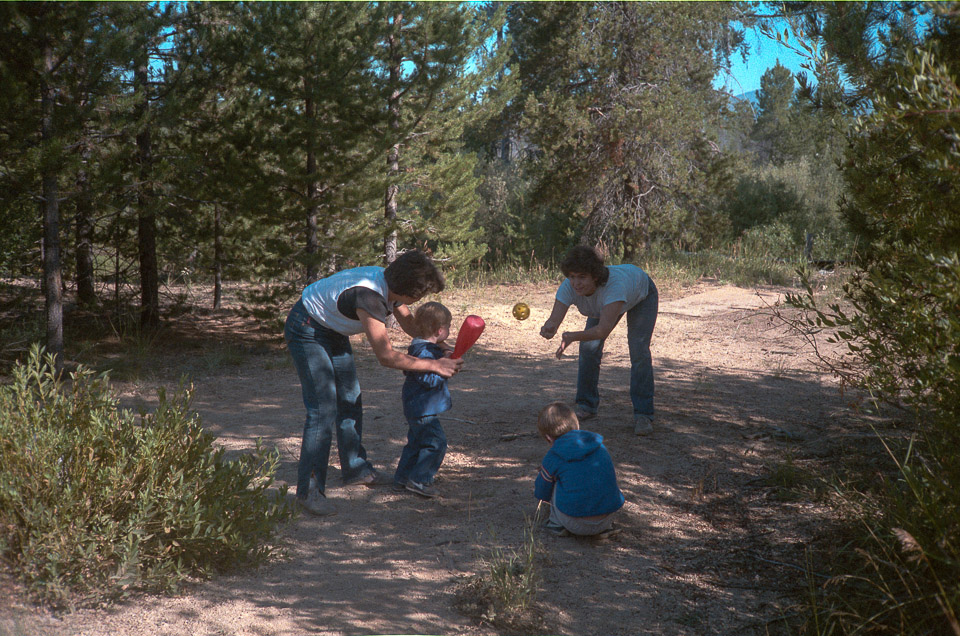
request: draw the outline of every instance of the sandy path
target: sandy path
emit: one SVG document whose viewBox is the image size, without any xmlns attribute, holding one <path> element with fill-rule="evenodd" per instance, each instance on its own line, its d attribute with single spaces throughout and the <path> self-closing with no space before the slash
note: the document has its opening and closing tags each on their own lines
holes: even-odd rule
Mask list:
<svg viewBox="0 0 960 636">
<path fill-rule="evenodd" d="M 804 547 L 830 513 L 807 502 L 780 501 L 761 479 L 785 452 L 800 457 L 820 448 L 829 435 L 851 425 L 834 383 L 816 372 L 799 344 L 757 311 L 777 299 L 778 291 L 706 285 L 680 298 L 663 294 L 653 347 L 658 411 L 654 434 L 644 439 L 633 435 L 627 381 L 628 357 L 623 324 L 611 334 L 603 366 L 601 416 L 586 427 L 601 433 L 616 462 L 627 503 L 619 521 L 623 535 L 605 544 L 543 536 L 541 607 L 553 634 L 763 634 L 785 614 L 805 580 L 791 565 L 803 565 Z M 242 572 L 194 585 L 176 598 L 143 597 L 110 609 L 80 611 L 57 618 L 9 600 L 0 632 L 81 636 L 164 636 L 328 634 L 487 634 L 496 631 L 458 614 L 451 605 L 455 584 L 480 571 L 490 545 L 520 546 L 525 517 L 533 513 L 532 481 L 546 445 L 533 435 L 536 411 L 551 400 L 571 400 L 576 373 L 576 355 L 554 361 L 555 344 L 536 335 L 552 304 L 551 290 L 507 286 L 442 295 L 458 321 L 468 312 L 485 316 L 488 330 L 467 357 L 468 367 L 451 382 L 455 408 L 444 423 L 451 446 L 437 483 L 444 498 L 430 501 L 390 489 L 338 488 L 339 471 L 332 466 L 328 493 L 340 510 L 333 518 L 298 517 L 281 535 L 290 557 L 253 572 Z M 196 380 L 197 407 L 207 427 L 230 449 L 247 449 L 258 436 L 282 449 L 281 480 L 294 481 L 302 417 L 297 378 L 281 354 L 254 356 L 246 365 Z M 356 341 L 365 407 L 365 444 L 375 465 L 390 472 L 406 437 L 398 402 L 402 376 L 378 366 L 365 343 Z M 508 312 L 517 299 L 530 303 L 533 317 L 520 324 Z M 141 387 L 127 399 L 149 399 L 150 389 Z"/>
</svg>

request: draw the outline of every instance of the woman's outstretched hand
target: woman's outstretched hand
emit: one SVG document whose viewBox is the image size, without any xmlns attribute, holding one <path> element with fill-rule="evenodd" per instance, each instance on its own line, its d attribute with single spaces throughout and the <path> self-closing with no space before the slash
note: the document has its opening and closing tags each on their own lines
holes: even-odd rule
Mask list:
<svg viewBox="0 0 960 636">
<path fill-rule="evenodd" d="M 559 359 L 561 358 L 565 350 L 573 340 L 572 337 L 572 332 L 564 332 L 561 337 L 561 342 L 559 347 L 556 353 L 556 358 Z"/>
</svg>

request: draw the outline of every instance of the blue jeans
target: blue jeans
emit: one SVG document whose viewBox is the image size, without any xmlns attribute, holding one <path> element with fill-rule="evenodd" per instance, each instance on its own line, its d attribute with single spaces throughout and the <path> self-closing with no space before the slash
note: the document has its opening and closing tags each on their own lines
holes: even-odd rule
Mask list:
<svg viewBox="0 0 960 636">
<path fill-rule="evenodd" d="M 438 416 L 430 415 L 416 420 L 408 421 L 408 436 L 407 443 L 402 451 L 394 478 L 395 483 L 405 484 L 408 480 L 423 485 L 431 484 L 445 456 L 447 445 L 447 441 Z"/>
<path fill-rule="evenodd" d="M 626 313 L 628 345 L 631 363 L 630 384 L 630 393 L 634 414 L 646 415 L 652 418 L 654 414 L 654 380 L 650 344 L 658 313 L 658 293 L 652 279 L 647 297 Z M 600 401 L 599 390 L 599 373 L 605 340 L 580 341 L 576 404 L 590 413 L 597 413 Z M 599 318 L 587 318 L 585 330 L 599 324 Z"/>
<path fill-rule="evenodd" d="M 331 445 L 335 430 L 342 476 L 345 482 L 361 477 L 374 470 L 366 458 L 366 451 L 362 444 L 362 400 L 351 345 L 348 337 L 322 326 L 310 317 L 299 299 L 289 313 L 285 324 L 284 337 L 299 376 L 306 413 L 297 475 L 297 497 L 307 497 L 311 474 L 316 476 L 320 492 L 324 493 Z"/>
</svg>

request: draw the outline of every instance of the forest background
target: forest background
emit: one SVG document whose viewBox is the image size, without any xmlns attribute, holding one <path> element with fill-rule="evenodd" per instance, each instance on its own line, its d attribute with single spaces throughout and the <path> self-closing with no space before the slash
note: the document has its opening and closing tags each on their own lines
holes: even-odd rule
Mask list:
<svg viewBox="0 0 960 636">
<path fill-rule="evenodd" d="M 661 258 L 686 263 L 705 254 L 756 263 L 755 280 L 786 285 L 793 277 L 770 263 L 852 264 L 853 274 L 838 304 L 822 305 L 802 275 L 793 306 L 808 313 L 808 330 L 833 329 L 851 348 L 834 371 L 879 399 L 910 407 L 927 454 L 922 474 L 904 473 L 909 491 L 917 478 L 940 494 L 928 528 L 909 531 L 915 566 L 956 568 L 956 493 L 955 435 L 960 357 L 958 174 L 958 23 L 955 3 L 201 3 L 41 3 L 0 3 L 0 277 L 39 280 L 45 302 L 42 314 L 26 313 L 0 344 L 4 358 L 21 358 L 31 343 L 42 342 L 59 370 L 71 346 L 63 325 L 86 310 L 103 314 L 116 324 L 147 331 L 162 327 L 160 294 L 166 282 L 211 281 L 216 309 L 225 280 L 248 282 L 248 310 L 273 321 L 307 282 L 348 266 L 390 262 L 400 251 L 417 248 L 433 254 L 451 281 L 549 268 L 574 243 L 597 245 L 616 263 Z M 764 74 L 755 105 L 714 86 L 714 79 L 744 48 L 747 29 L 755 29 L 808 57 L 807 70 L 795 75 L 779 64 Z M 940 573 L 930 595 L 957 634 L 958 591 Z"/>
<path fill-rule="evenodd" d="M 4 7 L 3 191 L 0 272 L 44 277 L 52 313 L 65 280 L 74 281 L 79 306 L 122 305 L 136 297 L 143 326 L 158 325 L 160 282 L 179 279 L 287 281 L 275 294 L 287 297 L 319 275 L 353 264 L 391 261 L 399 248 L 430 251 L 454 279 L 471 271 L 551 261 L 578 240 L 603 245 L 612 258 L 629 261 L 650 248 L 688 252 L 752 241 L 767 257 L 798 258 L 810 232 L 818 258 L 843 259 L 852 253 L 853 239 L 841 221 L 837 202 L 843 186 L 836 165 L 844 146 L 843 132 L 868 102 L 840 88 L 838 65 L 811 57 L 810 72 L 796 77 L 779 65 L 765 74 L 756 107 L 713 87 L 714 76 L 744 50 L 743 29 L 763 28 L 750 4 L 551 5 L 442 3 L 315 5 L 194 3 L 41 5 Z M 49 315 L 47 346 L 59 351 L 57 317 Z"/>
</svg>

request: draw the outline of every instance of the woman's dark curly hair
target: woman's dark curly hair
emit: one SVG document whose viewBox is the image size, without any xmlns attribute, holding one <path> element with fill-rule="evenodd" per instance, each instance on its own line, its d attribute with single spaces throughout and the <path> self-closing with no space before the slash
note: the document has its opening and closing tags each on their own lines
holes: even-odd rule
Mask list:
<svg viewBox="0 0 960 636">
<path fill-rule="evenodd" d="M 561 271 L 565 277 L 569 277 L 571 273 L 585 274 L 594 278 L 598 286 L 602 286 L 608 281 L 609 275 L 607 268 L 603 263 L 603 259 L 594 248 L 584 245 L 578 245 L 568 252 L 560 264 Z"/>
<path fill-rule="evenodd" d="M 386 267 L 384 274 L 389 289 L 396 294 L 407 296 L 419 299 L 428 294 L 442 291 L 445 286 L 444 277 L 434 264 L 430 257 L 419 251 L 413 250 L 402 254 Z"/>
</svg>

